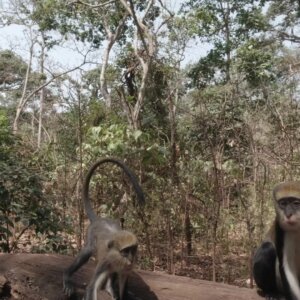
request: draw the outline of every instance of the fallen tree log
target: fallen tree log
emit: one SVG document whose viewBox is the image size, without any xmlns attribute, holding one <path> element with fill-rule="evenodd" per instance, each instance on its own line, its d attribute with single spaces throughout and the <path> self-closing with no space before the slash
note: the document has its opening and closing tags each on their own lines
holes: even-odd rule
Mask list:
<svg viewBox="0 0 300 300">
<path fill-rule="evenodd" d="M 62 271 L 73 261 L 73 257 L 59 255 L 37 254 L 0 254 L 0 300 L 28 299 L 33 300 L 64 300 L 69 299 L 62 293 Z M 261 299 L 254 290 L 223 284 L 177 276 L 168 275 L 163 273 L 143 271 L 137 270 L 129 279 L 129 297 L 125 300 L 231 300 L 235 299 L 248 300 L 257 300 Z M 78 297 L 72 297 L 72 299 L 82 299 L 86 285 L 90 277 L 94 270 L 94 262 L 92 260 L 74 275 L 74 280 Z M 99 292 L 98 299 L 105 300 L 111 300 L 110 296 L 105 292 Z"/>
</svg>

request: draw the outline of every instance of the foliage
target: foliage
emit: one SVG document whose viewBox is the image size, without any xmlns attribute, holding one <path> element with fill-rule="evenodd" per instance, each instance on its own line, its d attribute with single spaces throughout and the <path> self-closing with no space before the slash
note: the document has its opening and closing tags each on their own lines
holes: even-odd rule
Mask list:
<svg viewBox="0 0 300 300">
<path fill-rule="evenodd" d="M 274 53 L 274 49 L 273 49 L 268 45 L 267 41 L 261 42 L 257 40 L 251 39 L 243 45 L 238 49 L 237 58 L 239 62 L 238 67 L 240 71 L 245 73 L 246 80 L 252 85 L 255 86 L 261 85 L 272 82 L 276 79 L 276 71 L 274 68 L 276 65 Z"/>
<path fill-rule="evenodd" d="M 4 111 L 1 111 L 0 122 L 1 141 L 0 156 L 0 167 L 1 171 L 0 190 L 0 227 L 1 231 L 0 240 L 0 250 L 7 252 L 16 251 L 19 247 L 20 239 L 25 232 L 29 230 L 34 230 L 36 234 L 45 234 L 49 238 L 54 237 L 61 228 L 58 222 L 60 217 L 55 213 L 52 205 L 42 194 L 42 190 L 41 179 L 33 168 L 28 165 L 29 161 L 23 157 L 22 150 L 22 144 L 14 137 L 10 133 Z"/>
<path fill-rule="evenodd" d="M 2 50 L 4 51 L 0 51 L 0 85 L 2 90 L 13 87 L 18 86 L 22 83 L 26 70 L 27 67 L 26 64 L 21 57 L 17 55 L 13 52 L 9 50 Z"/>
<path fill-rule="evenodd" d="M 208 51 L 207 55 L 200 59 L 198 63 L 194 66 L 190 72 L 190 76 L 193 80 L 195 86 L 202 87 L 215 82 L 219 83 L 229 81 L 230 75 L 231 61 L 235 51 L 239 46 L 250 38 L 252 34 L 264 32 L 267 28 L 268 23 L 262 12 L 262 8 L 264 5 L 264 1 L 254 1 L 250 0 L 238 1 L 225 1 L 191 0 L 183 4 L 184 12 L 188 14 L 190 19 L 195 19 L 194 24 L 198 23 L 194 28 L 194 35 L 198 37 L 202 41 L 211 44 L 212 49 Z"/>
<path fill-rule="evenodd" d="M 79 2 L 70 3 L 60 0 L 50 1 L 39 0 L 41 1 L 36 1 L 35 10 L 32 15 L 32 17 L 40 26 L 42 30 L 57 30 L 64 36 L 71 34 L 75 35 L 75 36 L 78 41 L 91 43 L 95 47 L 100 47 L 104 34 L 103 20 L 102 16 L 109 13 L 109 19 L 110 25 L 113 29 L 123 16 L 123 12 L 119 3 L 115 2 L 111 3 L 104 11 L 101 7 L 94 9 Z"/>
<path fill-rule="evenodd" d="M 279 39 L 284 41 L 285 40 L 293 42 L 298 43 L 300 42 L 299 35 L 295 34 L 293 29 L 299 27 L 299 18 L 300 14 L 299 3 L 296 1 L 289 1 L 285 0 L 280 2 L 280 6 L 278 1 L 274 0 L 270 2 L 267 15 L 273 27 L 272 33 L 274 34 L 274 38 Z"/>
<path fill-rule="evenodd" d="M 153 142 L 150 135 L 139 130 L 135 130 L 128 128 L 128 126 L 119 122 L 110 122 L 106 124 L 90 128 L 88 133 L 86 142 L 83 146 L 83 149 L 86 154 L 87 161 L 93 161 L 98 157 L 109 156 L 133 158 L 137 159 L 146 164 L 154 163 L 157 164 L 162 163 L 166 159 L 167 153 L 166 149 L 163 146 Z"/>
</svg>

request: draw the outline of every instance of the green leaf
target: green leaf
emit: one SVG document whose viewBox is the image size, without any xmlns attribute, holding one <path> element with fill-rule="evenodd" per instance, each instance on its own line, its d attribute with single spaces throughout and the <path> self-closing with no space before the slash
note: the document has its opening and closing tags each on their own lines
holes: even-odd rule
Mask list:
<svg viewBox="0 0 300 300">
<path fill-rule="evenodd" d="M 135 140 L 136 142 L 142 134 L 142 131 L 140 130 L 136 130 L 133 132 L 133 136 Z"/>
</svg>

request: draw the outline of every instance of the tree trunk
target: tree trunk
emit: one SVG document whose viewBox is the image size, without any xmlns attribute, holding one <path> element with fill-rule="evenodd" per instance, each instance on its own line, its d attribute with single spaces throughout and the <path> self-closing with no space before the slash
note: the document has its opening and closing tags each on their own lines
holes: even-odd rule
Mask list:
<svg viewBox="0 0 300 300">
<path fill-rule="evenodd" d="M 192 255 L 192 227 L 190 219 L 190 205 L 188 201 L 188 195 L 186 200 L 185 217 L 185 230 L 186 248 L 186 252 L 188 257 Z"/>
<path fill-rule="evenodd" d="M 79 227 L 80 232 L 79 233 L 79 238 L 78 243 L 80 250 L 81 248 L 85 230 L 84 227 L 84 211 L 81 193 L 82 188 L 83 184 L 83 147 L 82 149 L 83 141 L 83 122 L 82 118 L 81 99 L 81 88 L 78 88 L 77 92 L 78 102 L 78 128 L 77 132 L 78 136 L 79 152 L 79 165 L 80 163 L 79 170 L 79 180 L 77 183 L 77 200 Z"/>
<path fill-rule="evenodd" d="M 173 242 L 173 233 L 171 223 L 170 213 L 168 211 L 167 219 L 167 223 L 168 241 L 168 271 L 170 274 L 174 274 L 174 254 L 173 247 L 174 249 Z"/>
<path fill-rule="evenodd" d="M 107 45 L 104 51 L 102 59 L 102 63 L 100 75 L 100 85 L 101 93 L 105 101 L 107 109 L 110 110 L 112 102 L 111 98 L 111 94 L 109 92 L 107 87 L 106 72 L 107 69 L 110 52 L 117 39 L 119 38 L 124 28 L 126 20 L 128 16 L 128 13 L 125 13 L 123 17 L 119 22 L 117 27 L 114 33 L 110 30 L 110 27 L 107 21 L 105 15 L 103 18 L 104 26 L 107 36 Z"/>
<path fill-rule="evenodd" d="M 138 58 L 142 67 L 142 75 L 141 84 L 138 91 L 138 95 L 132 113 L 132 117 L 131 117 L 134 129 L 138 129 L 140 126 L 139 121 L 139 117 L 142 106 L 145 99 L 146 86 L 149 75 L 149 72 L 156 49 L 155 38 L 154 34 L 151 32 L 144 19 L 150 10 L 150 8 L 154 5 L 154 1 L 149 1 L 145 10 L 145 15 L 138 18 L 135 11 L 133 1 L 119 0 L 133 19 L 134 24 L 136 28 L 135 30 L 134 45 L 135 56 Z"/>
<path fill-rule="evenodd" d="M 177 151 L 176 147 L 177 147 L 176 139 L 177 135 L 176 124 L 176 105 L 174 105 L 172 91 L 168 98 L 169 102 L 169 110 L 170 130 L 170 139 L 171 165 L 171 174 L 173 183 L 177 186 L 179 185 L 179 181 L 176 164 L 177 162 Z M 177 103 L 178 93 L 178 89 L 176 89 L 175 94 L 176 100 L 175 98 L 175 103 Z"/>
<path fill-rule="evenodd" d="M 17 134 L 18 131 L 19 119 L 22 112 L 26 103 L 26 95 L 28 84 L 29 77 L 31 70 L 32 61 L 33 55 L 33 50 L 35 42 L 35 41 L 32 40 L 31 43 L 32 41 L 29 51 L 29 59 L 28 63 L 25 77 L 24 82 L 22 95 L 17 106 L 16 111 L 16 112 L 13 124 L 13 134 Z"/>
<path fill-rule="evenodd" d="M 39 149 L 41 145 L 42 135 L 42 130 L 43 110 L 45 94 L 45 88 L 43 87 L 40 91 L 40 103 L 39 116 L 38 131 L 37 146 Z M 43 33 L 41 34 L 42 38 L 41 48 L 40 63 L 40 71 L 43 76 L 45 76 L 44 72 L 44 68 L 45 50 L 45 45 Z"/>
<path fill-rule="evenodd" d="M 213 280 L 215 283 L 216 279 L 216 256 L 217 236 L 217 232 L 219 221 L 221 205 L 223 197 L 224 191 L 224 186 L 222 170 L 222 145 L 219 145 L 218 149 L 214 149 L 213 145 L 211 145 L 211 151 L 213 160 L 214 168 L 214 175 L 215 179 L 214 183 L 215 197 L 214 203 L 213 222 L 213 258 L 212 256 L 213 264 L 212 268 L 213 270 Z"/>
</svg>

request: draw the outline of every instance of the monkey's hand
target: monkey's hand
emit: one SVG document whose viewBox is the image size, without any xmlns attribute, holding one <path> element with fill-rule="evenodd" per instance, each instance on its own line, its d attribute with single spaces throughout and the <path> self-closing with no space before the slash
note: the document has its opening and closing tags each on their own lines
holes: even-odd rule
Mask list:
<svg viewBox="0 0 300 300">
<path fill-rule="evenodd" d="M 64 275 L 63 282 L 63 290 L 66 295 L 70 297 L 74 292 L 74 285 L 69 277 L 65 277 Z"/>
</svg>

